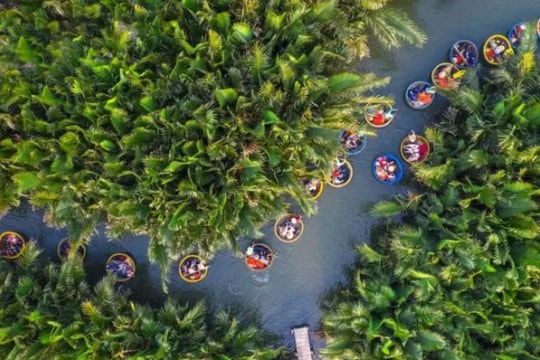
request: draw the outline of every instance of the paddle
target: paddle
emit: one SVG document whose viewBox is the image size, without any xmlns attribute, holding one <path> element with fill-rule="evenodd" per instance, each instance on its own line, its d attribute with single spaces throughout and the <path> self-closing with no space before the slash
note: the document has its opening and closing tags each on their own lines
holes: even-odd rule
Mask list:
<svg viewBox="0 0 540 360">
<path fill-rule="evenodd" d="M 466 64 L 466 66 L 470 66 L 470 65 L 466 58 L 459 48 L 454 43 L 453 47 L 455 51 L 459 54 Z"/>
</svg>

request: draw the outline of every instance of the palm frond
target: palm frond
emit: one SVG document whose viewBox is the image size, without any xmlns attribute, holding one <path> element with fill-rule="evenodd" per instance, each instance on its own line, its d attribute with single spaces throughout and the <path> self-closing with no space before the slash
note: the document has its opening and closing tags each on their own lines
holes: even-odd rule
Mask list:
<svg viewBox="0 0 540 360">
<path fill-rule="evenodd" d="M 370 212 L 371 216 L 382 217 L 387 217 L 394 216 L 403 212 L 405 209 L 403 205 L 397 201 L 390 200 L 392 201 L 381 201 L 374 205 Z"/>
<path fill-rule="evenodd" d="M 403 42 L 420 47 L 426 42 L 427 38 L 426 34 L 419 29 L 416 24 L 409 19 L 406 15 L 396 9 L 390 8 L 379 9 L 372 11 L 366 11 L 365 16 L 363 20 L 375 37 L 380 42 L 389 49 L 401 46 Z"/>
</svg>

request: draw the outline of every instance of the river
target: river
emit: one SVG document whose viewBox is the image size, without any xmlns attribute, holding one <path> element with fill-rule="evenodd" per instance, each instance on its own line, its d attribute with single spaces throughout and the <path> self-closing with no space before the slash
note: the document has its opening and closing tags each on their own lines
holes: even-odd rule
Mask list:
<svg viewBox="0 0 540 360">
<path fill-rule="evenodd" d="M 313 332 L 318 329 L 321 317 L 320 302 L 326 293 L 345 279 L 344 272 L 351 268 L 355 258 L 354 246 L 370 240 L 378 231 L 371 231 L 376 221 L 368 215 L 369 209 L 376 201 L 404 191 L 404 186 L 391 186 L 378 183 L 371 177 L 371 163 L 376 155 L 384 151 L 399 154 L 398 145 L 403 137 L 412 129 L 418 132 L 444 107 L 444 99 L 440 98 L 429 108 L 423 111 L 412 111 L 403 101 L 405 88 L 414 80 L 428 80 L 433 66 L 447 60 L 449 47 L 458 39 L 471 39 L 480 48 L 487 37 L 494 33 L 507 33 L 509 27 L 516 22 L 540 17 L 540 0 L 409 0 L 395 2 L 405 12 L 429 35 L 428 42 L 421 48 L 407 46 L 390 52 L 374 46 L 371 59 L 361 63 L 358 69 L 372 71 L 381 76 L 391 76 L 392 80 L 389 86 L 379 90 L 380 94 L 395 96 L 398 111 L 395 121 L 386 128 L 378 130 L 378 137 L 369 138 L 366 149 L 359 155 L 349 158 L 354 168 L 354 178 L 347 187 L 340 189 L 326 187 L 318 202 L 318 213 L 310 218 L 304 217 L 306 229 L 301 239 L 292 244 L 281 243 L 273 234 L 273 222 L 265 227 L 264 241 L 277 251 L 278 255 L 271 269 L 262 273 L 253 273 L 247 269 L 243 258 L 234 256 L 230 250 L 220 251 L 212 261 L 208 277 L 201 284 L 188 284 L 178 279 L 176 263 L 171 268 L 169 295 L 183 301 L 206 300 L 211 306 L 232 308 L 248 316 L 256 316 L 266 331 L 284 338 L 285 344 L 291 346 L 293 339 L 288 330 L 293 326 L 308 325 Z M 146 255 L 148 239 L 142 236 L 131 236 L 115 241 L 106 240 L 102 227 L 89 246 L 86 264 L 91 281 L 103 276 L 106 258 L 115 251 L 129 251 L 137 261 L 137 277 L 127 285 L 138 301 L 157 304 L 163 299 L 157 266 L 149 263 Z M 0 220 L 0 231 L 14 230 L 38 241 L 45 255 L 56 261 L 56 244 L 68 234 L 66 230 L 49 228 L 42 222 L 42 213 L 30 211 L 26 206 L 12 211 Z M 314 332 L 312 338 L 315 349 L 321 346 L 322 342 Z M 242 250 L 246 248 L 251 239 L 241 241 Z"/>
</svg>

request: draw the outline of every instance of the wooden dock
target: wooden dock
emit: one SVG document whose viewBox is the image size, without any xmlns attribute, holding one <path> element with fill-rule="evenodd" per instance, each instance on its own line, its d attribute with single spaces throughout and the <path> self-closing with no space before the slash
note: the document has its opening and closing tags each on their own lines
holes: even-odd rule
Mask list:
<svg viewBox="0 0 540 360">
<path fill-rule="evenodd" d="M 297 360 L 312 360 L 311 347 L 309 337 L 309 331 L 308 333 L 309 328 L 307 327 L 294 328 L 293 331 L 295 339 L 296 346 Z"/>
</svg>

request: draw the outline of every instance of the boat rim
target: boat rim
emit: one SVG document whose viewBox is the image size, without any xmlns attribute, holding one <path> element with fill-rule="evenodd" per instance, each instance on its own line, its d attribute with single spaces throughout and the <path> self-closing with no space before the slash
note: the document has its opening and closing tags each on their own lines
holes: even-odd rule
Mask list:
<svg viewBox="0 0 540 360">
<path fill-rule="evenodd" d="M 13 260 L 21 256 L 24 251 L 26 247 L 26 241 L 24 237 L 20 234 L 14 231 L 6 231 L 0 234 L 0 242 L 4 237 L 4 236 L 12 234 L 19 238 L 22 242 L 22 246 L 21 251 L 19 251 L 16 255 L 10 256 L 2 256 L 4 259 L 9 260 Z"/>
<path fill-rule="evenodd" d="M 64 238 L 58 243 L 57 248 L 57 255 L 60 259 L 61 260 L 65 260 L 66 258 L 66 257 L 61 255 L 61 246 L 65 241 L 70 242 L 69 239 L 68 237 Z M 84 260 L 86 257 L 87 252 L 87 248 L 85 244 L 78 246 L 83 249 L 83 253 L 81 257 Z"/>
<path fill-rule="evenodd" d="M 485 60 L 488 64 L 498 66 L 498 65 L 502 65 L 505 61 L 501 62 L 496 62 L 492 60 L 489 60 L 486 56 L 486 51 L 489 44 L 490 40 L 497 38 L 500 38 L 507 44 L 508 48 L 512 50 L 512 45 L 510 40 L 505 35 L 498 33 L 490 36 L 486 39 L 484 43 L 482 53 L 483 51 L 483 56 Z"/>
<path fill-rule="evenodd" d="M 404 155 L 403 151 L 403 147 L 409 135 L 405 136 L 402 140 L 400 144 L 400 154 L 403 160 L 407 163 L 412 165 L 413 164 L 419 164 L 425 162 L 429 156 L 431 152 L 431 147 L 429 142 L 425 136 L 421 135 L 415 134 L 417 138 L 421 139 L 424 143 L 426 143 L 428 148 L 427 152 L 425 156 L 422 160 L 414 162 L 412 162 L 408 161 Z"/>
<path fill-rule="evenodd" d="M 297 241 L 302 235 L 304 231 L 305 226 L 303 221 L 301 218 L 300 223 L 301 224 L 299 232 L 294 238 L 290 240 L 288 239 L 284 239 L 283 237 L 279 236 L 278 228 L 279 224 L 281 224 L 283 220 L 292 216 L 297 216 L 299 215 L 295 214 L 290 213 L 282 216 L 275 221 L 274 228 L 274 233 L 278 240 L 282 241 L 286 243 L 292 243 Z"/>
<path fill-rule="evenodd" d="M 359 132 L 357 133 L 355 134 L 359 136 L 359 137 L 363 138 L 363 142 L 361 146 L 357 150 L 353 152 L 349 152 L 342 146 L 343 151 L 348 155 L 351 156 L 357 155 L 361 153 L 365 148 L 367 144 L 367 134 L 366 136 L 364 132 Z M 341 130 L 339 134 L 338 135 L 338 140 L 341 146 L 341 141 L 343 133 L 348 130 Z M 352 135 L 356 135 L 354 134 L 352 134 Z"/>
<path fill-rule="evenodd" d="M 126 253 L 125 253 L 117 252 L 119 253 L 114 253 L 108 257 L 106 264 L 107 266 L 109 263 L 114 257 L 119 256 L 124 256 L 130 260 L 132 264 L 133 270 L 133 276 L 125 279 L 119 279 L 111 272 L 107 270 L 105 271 L 110 274 L 114 276 L 112 277 L 115 282 L 125 282 L 130 280 L 134 278 L 136 273 L 136 265 L 135 261 L 133 257 Z"/>
<path fill-rule="evenodd" d="M 443 87 L 439 86 L 436 80 L 436 70 L 442 66 L 452 66 L 455 71 L 456 72 L 461 71 L 459 67 L 455 64 L 451 62 L 442 62 L 440 63 L 434 67 L 431 73 L 431 79 L 434 86 L 444 89 L 453 89 L 450 87 Z"/>
<path fill-rule="evenodd" d="M 352 180 L 354 171 L 353 172 L 353 168 L 351 164 L 348 160 L 344 159 L 343 158 L 344 166 L 345 164 L 348 168 L 350 172 L 350 175 L 348 179 L 342 183 L 337 185 L 332 182 L 331 180 L 327 180 L 328 185 L 335 188 L 340 188 L 344 187 L 349 184 Z"/>
<path fill-rule="evenodd" d="M 404 166 L 400 159 L 396 156 L 390 153 L 383 153 L 378 155 L 377 155 L 373 161 L 372 166 L 372 174 L 375 180 L 379 182 L 380 183 L 387 185 L 392 185 L 398 183 L 402 179 L 404 172 Z M 376 166 L 375 164 L 377 160 L 380 156 L 385 156 L 390 159 L 395 161 L 397 163 L 398 167 L 401 170 L 396 174 L 396 179 L 390 182 L 386 182 L 379 179 L 376 175 Z"/>
<path fill-rule="evenodd" d="M 309 200 L 314 201 L 318 199 L 321 195 L 323 191 L 324 186 L 324 182 L 319 178 L 317 177 L 313 177 L 318 179 L 320 184 L 319 189 L 315 195 L 311 196 L 310 193 L 307 193 L 308 197 Z M 310 178 L 308 177 L 302 177 L 308 179 Z"/>
<path fill-rule="evenodd" d="M 255 269 L 249 265 L 248 261 L 247 260 L 249 256 L 245 255 L 245 261 L 247 266 L 251 271 L 258 272 L 262 272 L 268 270 L 273 264 L 275 255 L 272 249 L 267 244 L 261 243 L 257 243 L 250 245 L 254 248 L 257 246 L 261 246 L 265 248 L 272 254 L 272 258 L 268 265 L 265 268 L 261 269 Z"/>
<path fill-rule="evenodd" d="M 393 110 L 395 108 L 391 105 L 379 104 L 369 104 L 364 107 L 364 118 L 367 123 L 371 126 L 375 128 L 383 128 L 387 126 L 391 123 L 392 123 L 395 117 L 393 115 L 392 119 L 385 123 L 381 125 L 376 125 L 371 122 L 368 118 L 367 112 L 369 108 L 375 107 L 378 106 L 382 106 L 384 111 L 385 108 L 389 108 Z"/>
<path fill-rule="evenodd" d="M 417 85 L 421 84 L 425 84 L 429 86 L 429 88 L 436 86 L 424 80 L 416 80 L 411 83 L 407 88 L 405 92 L 405 99 L 407 103 L 412 109 L 417 110 L 421 110 L 426 108 L 430 106 L 433 102 L 437 93 L 433 94 L 432 100 L 428 103 L 424 105 L 420 106 L 416 106 L 412 105 L 408 97 L 408 92 L 414 87 L 413 85 L 417 84 Z"/>
<path fill-rule="evenodd" d="M 197 283 L 203 280 L 208 274 L 208 266 L 204 265 L 207 267 L 204 271 L 201 271 L 201 276 L 197 279 L 193 280 L 186 277 L 182 274 L 181 267 L 184 262 L 190 258 L 194 258 L 199 260 L 200 262 L 204 264 L 202 257 L 196 254 L 189 254 L 185 256 L 179 261 L 178 268 L 178 272 L 181 279 L 188 283 Z"/>
<path fill-rule="evenodd" d="M 462 69 L 473 67 L 478 63 L 479 59 L 479 53 L 478 48 L 474 42 L 470 40 L 466 39 L 460 39 L 462 40 L 455 41 L 450 48 L 449 53 L 450 62 L 459 68 Z M 472 46 L 474 50 L 475 54 L 475 60 L 473 64 L 465 66 L 461 66 L 452 62 L 453 55 L 452 57 L 454 50 L 455 52 L 455 47 L 456 47 L 461 43 L 466 43 Z"/>
</svg>

